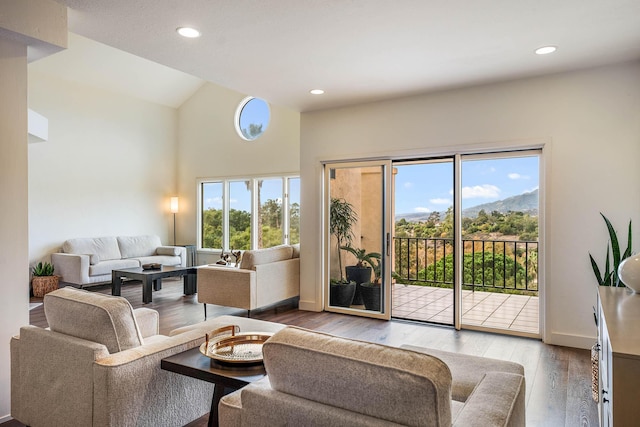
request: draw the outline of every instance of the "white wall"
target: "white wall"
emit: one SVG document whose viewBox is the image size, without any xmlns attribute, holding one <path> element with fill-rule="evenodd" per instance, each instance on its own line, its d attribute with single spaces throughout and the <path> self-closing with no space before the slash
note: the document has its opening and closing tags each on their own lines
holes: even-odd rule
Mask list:
<svg viewBox="0 0 640 427">
<path fill-rule="evenodd" d="M 9 343 L 12 336 L 18 333 L 20 327 L 28 323 L 28 302 L 27 235 L 28 231 L 27 214 L 27 162 L 26 141 L 27 119 L 26 90 L 27 46 L 0 37 L 0 126 L 0 197 L 2 201 L 0 217 L 0 270 L 2 274 L 1 289 L 3 297 L 0 303 L 0 329 L 0 423 L 7 421 L 10 410 L 10 366 Z"/>
<path fill-rule="evenodd" d="M 40 72 L 29 71 L 29 107 L 46 117 L 49 122 L 49 141 L 29 144 L 29 263 L 45 260 L 68 238 L 119 235 L 158 234 L 164 243 L 169 243 L 172 224 L 168 203 L 175 190 L 176 165 L 175 160 L 177 133 L 177 110 L 124 95 L 52 77 Z"/>
<path fill-rule="evenodd" d="M 292 173 L 297 174 L 300 169 L 300 113 L 270 104 L 271 119 L 267 129 L 258 139 L 252 142 L 245 141 L 239 137 L 234 128 L 234 118 L 237 107 L 246 95 L 208 83 L 179 108 L 179 129 L 177 159 L 178 186 L 180 199 L 180 212 L 177 216 L 177 241 L 196 245 L 197 235 L 197 180 L 201 178 L 212 178 Z M 200 263 L 213 262 L 219 258 L 217 254 L 207 255 L 201 252 L 198 257 Z"/>
<path fill-rule="evenodd" d="M 604 258 L 608 233 L 598 212 L 604 212 L 625 236 L 626 225 L 631 218 L 636 225 L 634 239 L 639 242 L 640 214 L 640 63 L 636 62 L 589 70 L 468 88 L 363 105 L 301 114 L 301 177 L 302 189 L 301 212 L 301 309 L 320 310 L 321 237 L 321 160 L 334 160 L 372 156 L 429 154 L 449 152 L 455 147 L 481 149 L 492 146 L 523 143 L 545 141 L 546 178 L 546 249 L 545 260 L 546 311 L 545 342 L 586 348 L 594 342 L 595 330 L 591 308 L 595 303 L 595 282 L 588 258 L 589 251 L 600 260 Z"/>
<path fill-rule="evenodd" d="M 29 321 L 28 272 L 28 165 L 27 140 L 27 70 L 28 46 L 37 47 L 42 55 L 65 49 L 67 42 L 67 22 L 66 7 L 49 0 L 11 0 L 2 2 L 0 17 L 0 198 L 0 266 L 2 297 L 0 301 L 0 424 L 10 420 L 10 339 Z"/>
</svg>

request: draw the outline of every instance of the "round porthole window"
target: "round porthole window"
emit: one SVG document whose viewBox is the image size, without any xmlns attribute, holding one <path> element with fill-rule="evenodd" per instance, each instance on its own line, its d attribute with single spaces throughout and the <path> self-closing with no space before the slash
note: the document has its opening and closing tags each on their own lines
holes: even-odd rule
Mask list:
<svg viewBox="0 0 640 427">
<path fill-rule="evenodd" d="M 266 130 L 269 124 L 270 116 L 269 106 L 267 102 L 259 98 L 251 97 L 246 97 L 239 105 L 236 111 L 235 122 L 236 131 L 242 139 L 249 141 L 257 140 Z"/>
</svg>

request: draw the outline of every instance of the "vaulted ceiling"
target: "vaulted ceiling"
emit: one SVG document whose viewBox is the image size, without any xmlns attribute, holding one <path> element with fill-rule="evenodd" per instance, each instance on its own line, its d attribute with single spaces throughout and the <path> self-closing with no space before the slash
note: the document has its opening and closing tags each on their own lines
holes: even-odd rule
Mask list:
<svg viewBox="0 0 640 427">
<path fill-rule="evenodd" d="M 640 0 L 477 0 L 472 1 L 410 0 L 195 0 L 57 0 L 69 7 L 69 31 L 236 91 L 264 98 L 269 102 L 301 111 L 307 111 L 445 89 L 565 71 L 640 58 Z M 175 31 L 179 26 L 193 26 L 202 32 L 201 38 L 183 39 Z M 542 56 L 534 54 L 534 49 L 546 45 L 558 46 L 557 52 Z M 325 95 L 313 96 L 308 90 L 325 89 Z"/>
</svg>

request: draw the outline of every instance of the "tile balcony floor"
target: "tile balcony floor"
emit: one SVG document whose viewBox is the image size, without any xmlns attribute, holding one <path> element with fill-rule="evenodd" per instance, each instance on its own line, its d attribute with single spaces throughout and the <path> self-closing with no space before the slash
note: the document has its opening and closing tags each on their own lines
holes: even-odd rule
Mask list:
<svg viewBox="0 0 640 427">
<path fill-rule="evenodd" d="M 516 331 L 534 334 L 538 334 L 538 297 L 487 292 L 462 290 L 463 324 Z M 393 284 L 392 317 L 449 324 L 453 323 L 453 289 L 411 285 Z"/>
</svg>

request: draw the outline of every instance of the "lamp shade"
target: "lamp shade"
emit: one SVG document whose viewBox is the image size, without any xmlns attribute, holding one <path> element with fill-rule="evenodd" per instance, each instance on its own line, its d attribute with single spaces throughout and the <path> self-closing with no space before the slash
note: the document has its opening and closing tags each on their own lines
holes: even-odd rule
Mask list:
<svg viewBox="0 0 640 427">
<path fill-rule="evenodd" d="M 629 288 L 635 293 L 640 293 L 640 254 L 635 254 L 625 259 L 619 266 L 618 271 L 618 275 L 621 281 Z"/>
<path fill-rule="evenodd" d="M 170 202 L 170 209 L 171 213 L 178 213 L 179 211 L 179 198 L 177 197 L 171 197 Z"/>
</svg>

